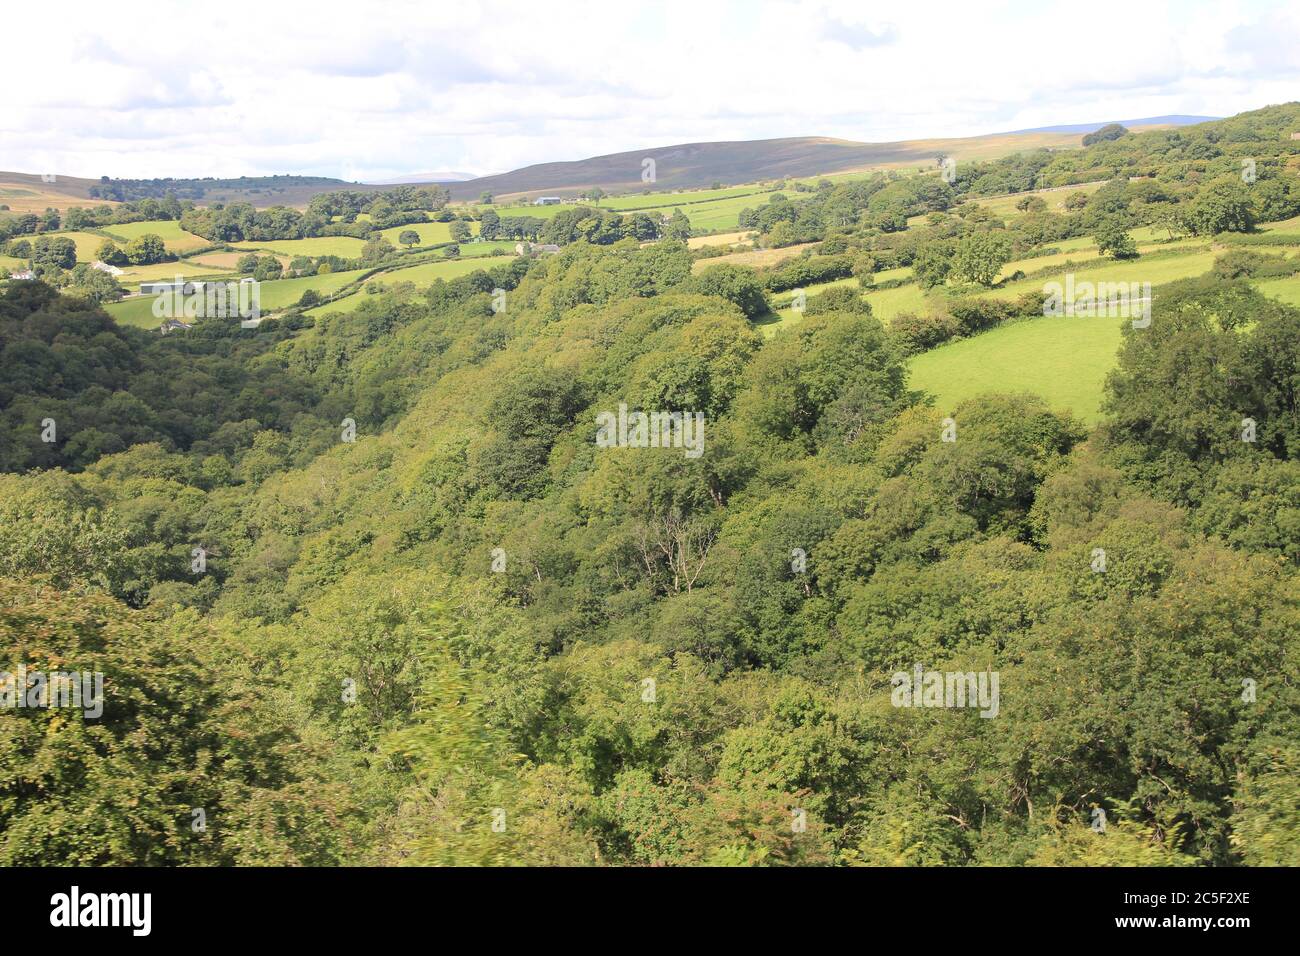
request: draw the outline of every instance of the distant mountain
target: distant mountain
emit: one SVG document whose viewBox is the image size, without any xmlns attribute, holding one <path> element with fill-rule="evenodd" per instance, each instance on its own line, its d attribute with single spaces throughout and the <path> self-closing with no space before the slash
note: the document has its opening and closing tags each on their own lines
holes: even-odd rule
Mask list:
<svg viewBox="0 0 1300 956">
<path fill-rule="evenodd" d="M 859 170 L 874 167 L 931 166 L 940 153 L 960 159 L 989 159 L 1027 149 L 1042 147 L 1067 148 L 1080 146 L 1075 134 L 1028 132 L 977 137 L 917 140 L 886 143 L 866 143 L 826 137 L 803 137 L 742 141 L 693 143 L 641 149 L 568 162 L 551 162 L 448 185 L 452 199 L 473 199 L 486 190 L 500 199 L 545 192 L 566 197 L 597 186 L 608 192 L 640 191 L 651 185 L 641 177 L 653 159 L 653 190 L 702 188 L 717 182 L 727 185 Z"/>
<path fill-rule="evenodd" d="M 594 187 L 615 193 L 703 188 L 713 184 L 736 185 L 879 168 L 932 167 L 940 154 L 961 161 L 990 160 L 1033 148 L 1079 149 L 1082 134 L 1095 131 L 1107 123 L 1061 125 L 974 137 L 923 139 L 884 143 L 868 143 L 825 137 L 798 137 L 744 141 L 705 142 L 653 147 L 564 162 L 549 162 L 478 178 L 460 172 L 440 171 L 397 177 L 381 183 L 362 184 L 321 177 L 287 176 L 147 182 L 154 188 L 193 187 L 199 203 L 247 201 L 258 207 L 281 205 L 304 207 L 316 193 L 339 189 L 375 192 L 396 184 L 440 183 L 455 200 L 475 200 L 485 190 L 502 202 L 545 194 L 571 197 Z M 0 193 L 16 212 L 25 206 L 39 212 L 48 205 L 65 206 L 85 199 L 97 180 L 60 177 L 52 184 L 35 175 L 0 172 Z M 1182 126 L 1215 120 L 1207 116 L 1169 115 L 1117 121 L 1127 127 Z M 653 180 L 642 178 L 653 170 Z"/>
<path fill-rule="evenodd" d="M 1128 128 L 1162 126 L 1183 126 L 1218 120 L 1223 117 L 1174 114 L 1170 115 L 1122 120 L 1109 120 L 1104 122 L 1053 126 L 1014 131 L 1014 133 L 1071 133 L 1084 134 L 1094 132 L 1111 123 L 1118 123 Z"/>
</svg>

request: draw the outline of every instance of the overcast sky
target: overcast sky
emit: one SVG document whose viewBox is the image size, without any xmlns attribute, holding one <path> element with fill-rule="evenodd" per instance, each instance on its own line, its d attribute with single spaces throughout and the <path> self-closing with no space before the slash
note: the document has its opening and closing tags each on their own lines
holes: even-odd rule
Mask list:
<svg viewBox="0 0 1300 956">
<path fill-rule="evenodd" d="M 834 0 L 631 2 L 624 0 L 525 2 L 254 2 L 111 4 L 64 0 L 48 7 L 26 4 L 5 13 L 7 93 L 0 111 L 0 169 L 95 177 L 224 176 L 295 173 L 368 181 L 431 171 L 498 172 L 534 163 L 694 141 L 821 135 L 864 141 L 979 134 L 1042 126 L 1176 113 L 1223 115 L 1300 98 L 1300 2 L 1095 0 L 1063 2 L 838 2 Z"/>
</svg>

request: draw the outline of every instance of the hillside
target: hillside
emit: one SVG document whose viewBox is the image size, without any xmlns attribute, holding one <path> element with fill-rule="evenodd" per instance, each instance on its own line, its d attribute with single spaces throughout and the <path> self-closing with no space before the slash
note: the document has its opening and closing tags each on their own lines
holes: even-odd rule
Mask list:
<svg viewBox="0 0 1300 956">
<path fill-rule="evenodd" d="M 202 204 L 245 202 L 260 208 L 275 206 L 305 207 L 315 195 L 343 189 L 366 193 L 380 192 L 389 187 L 384 185 L 355 183 L 333 178 L 284 175 L 225 179 L 207 178 L 190 178 L 139 180 L 113 180 L 131 187 L 129 198 L 142 198 L 146 195 L 161 199 L 170 191 L 182 199 L 191 199 Z M 64 210 L 71 206 L 112 202 L 90 191 L 103 188 L 102 180 L 54 174 L 53 182 L 46 182 L 40 174 L 0 171 L 0 202 L 16 213 L 42 212 L 48 207 Z"/>
<path fill-rule="evenodd" d="M 870 144 L 826 137 L 791 137 L 774 139 L 692 143 L 646 148 L 576 160 L 544 163 L 479 178 L 452 172 L 394 177 L 383 183 L 352 183 L 329 177 L 274 176 L 221 179 L 176 179 L 169 184 L 180 198 L 191 198 L 200 204 L 246 202 L 260 209 L 280 205 L 302 209 L 317 194 L 344 189 L 374 194 L 394 184 L 445 183 L 454 200 L 475 200 L 486 190 L 499 200 L 544 192 L 568 197 L 595 187 L 612 192 L 703 188 L 717 182 L 728 185 L 884 168 L 927 167 L 942 153 L 959 161 L 992 160 L 1033 148 L 1071 149 L 1079 146 L 1080 135 L 1104 124 L 1084 124 L 960 138 L 942 137 Z M 39 174 L 0 171 L 0 200 L 16 212 L 40 212 L 49 206 L 62 209 L 91 199 L 90 188 L 100 186 L 99 180 L 58 175 L 54 183 L 45 183 Z M 1197 117 L 1156 117 L 1125 123 L 1135 130 L 1148 125 L 1179 125 Z M 652 186 L 642 181 L 643 160 L 654 159 L 656 179 Z M 161 199 L 164 180 L 141 180 L 155 189 Z"/>
<path fill-rule="evenodd" d="M 103 718 L 24 706 L 0 736 L 0 865 L 35 865 L 52 856 L 104 865 L 678 865 L 1258 866 L 1300 863 L 1300 669 L 1300 254 L 1300 104 L 1284 104 L 1193 127 L 959 163 L 956 175 L 842 176 L 825 183 L 697 191 L 665 210 L 666 193 L 560 206 L 442 206 L 442 195 L 325 196 L 311 212 L 206 209 L 147 198 L 8 237 L 1 261 L 33 272 L 0 288 L 0 656 L 106 674 Z M 262 317 L 254 328 L 221 314 L 155 333 L 169 299 L 129 295 L 87 262 L 111 236 L 124 285 L 180 273 L 259 281 Z M 725 202 L 741 227 L 713 245 L 689 242 L 720 223 L 690 216 Z M 176 839 L 178 813 L 201 809 L 215 823 L 200 839 Z M 1113 812 L 1104 839 L 1090 826 L 1101 809 Z M 813 154 L 856 147 L 822 140 Z"/>
<path fill-rule="evenodd" d="M 748 141 L 689 143 L 617 153 L 569 162 L 546 163 L 450 185 L 452 199 L 474 199 L 484 190 L 505 198 L 543 190 L 563 196 L 596 187 L 613 192 L 648 188 L 641 178 L 644 159 L 655 160 L 655 190 L 707 187 L 716 181 L 728 185 L 791 177 L 796 178 L 874 168 L 932 165 L 940 152 L 961 159 L 990 159 L 1035 147 L 1067 148 L 1079 145 L 1077 135 L 1029 133 L 966 138 L 941 138 L 882 143 L 863 143 L 825 137 L 797 137 Z"/>
</svg>

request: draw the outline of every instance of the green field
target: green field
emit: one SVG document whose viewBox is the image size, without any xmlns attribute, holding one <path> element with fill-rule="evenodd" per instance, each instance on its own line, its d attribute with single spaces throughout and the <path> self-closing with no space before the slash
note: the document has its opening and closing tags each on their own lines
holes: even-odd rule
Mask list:
<svg viewBox="0 0 1300 956">
<path fill-rule="evenodd" d="M 178 276 L 188 279 L 229 276 L 235 276 L 234 270 L 222 269 L 200 263 L 184 260 L 141 266 L 123 266 L 123 274 L 115 279 L 128 291 L 136 292 L 135 285 L 145 281 L 161 281 L 170 280 Z"/>
<path fill-rule="evenodd" d="M 941 410 L 950 411 L 958 402 L 984 391 L 1029 391 L 1045 397 L 1054 409 L 1069 410 L 1091 425 L 1099 419 L 1105 376 L 1114 363 L 1126 319 L 1044 317 L 1005 325 L 968 339 L 958 340 L 912 358 L 910 365 L 913 385 L 937 396 Z M 1186 254 L 1154 260 L 1114 263 L 1076 273 L 1076 280 L 1150 282 L 1153 287 L 1179 279 L 1201 275 L 1211 267 L 1215 254 L 1198 245 Z M 1300 275 L 1257 284 L 1261 291 L 1291 305 L 1300 306 Z M 1000 298 L 1040 289 L 1049 278 L 1015 283 L 989 293 Z"/>
<path fill-rule="evenodd" d="M 181 229 L 179 222 L 167 220 L 108 225 L 103 230 L 122 245 L 145 234 L 154 234 L 160 237 L 168 251 L 179 255 L 193 250 L 212 245 L 210 241 Z"/>
<path fill-rule="evenodd" d="M 375 275 L 372 280 L 390 286 L 400 282 L 411 282 L 417 287 L 427 286 L 437 279 L 448 280 L 477 270 L 490 268 L 496 264 L 506 262 L 505 258 L 489 261 L 472 258 L 431 262 Z M 329 313 L 347 312 L 357 307 L 366 296 L 359 291 L 342 299 L 306 310 L 304 314 L 311 316 Z"/>
<path fill-rule="evenodd" d="M 92 263 L 96 258 L 95 254 L 100 245 L 105 241 L 105 237 L 88 232 L 76 231 L 68 232 L 52 232 L 43 234 L 52 238 L 67 238 L 73 240 L 77 248 L 76 257 L 78 262 Z M 18 237 L 32 242 L 41 237 L 32 235 Z"/>
<path fill-rule="evenodd" d="M 1005 220 L 1023 214 L 1015 208 L 1017 203 L 1025 197 L 1032 195 L 1043 199 L 1050 212 L 1065 213 L 1064 200 L 1074 192 L 1082 192 L 1089 195 L 1101 188 L 1104 183 L 1099 182 L 1061 188 L 1052 188 L 991 198 L 969 197 L 971 202 L 977 203 Z"/>
<path fill-rule="evenodd" d="M 288 256 L 320 256 L 331 255 L 346 258 L 358 258 L 365 244 L 364 240 L 346 236 L 329 236 L 287 240 L 270 240 L 262 242 L 244 241 L 230 244 L 233 248 L 252 251 L 267 251 Z"/>
<path fill-rule="evenodd" d="M 1258 289 L 1266 295 L 1292 306 L 1300 307 L 1300 275 L 1285 278 L 1261 281 L 1256 284 Z"/>
<path fill-rule="evenodd" d="M 414 266 L 383 273 L 375 278 L 389 285 L 398 282 L 412 282 L 418 285 L 426 285 L 439 278 L 449 279 L 468 274 L 477 270 L 489 268 L 496 263 L 486 263 L 472 258 L 468 260 L 459 259 L 429 262 Z M 503 258 L 501 262 L 508 261 Z"/>
<path fill-rule="evenodd" d="M 282 309 L 297 303 L 306 290 L 313 289 L 323 295 L 328 295 L 338 291 L 364 274 L 364 269 L 318 276 L 263 282 L 260 286 L 260 308 L 264 313 Z M 137 295 L 105 307 L 119 324 L 145 328 L 157 328 L 159 321 L 152 312 L 155 297 Z"/>
<path fill-rule="evenodd" d="M 637 195 L 609 197 L 600 200 L 599 206 L 615 211 L 624 212 L 661 208 L 712 201 L 771 192 L 767 187 L 751 185 L 731 187 L 662 193 L 648 193 Z"/>
<path fill-rule="evenodd" d="M 563 209 L 572 208 L 573 204 L 560 204 L 541 206 L 535 206 L 531 204 L 516 204 L 503 206 L 480 207 L 480 211 L 484 208 L 491 208 L 495 210 L 499 217 L 529 217 L 541 219 L 550 219 Z"/>
<path fill-rule="evenodd" d="M 504 252 L 513 257 L 515 253 L 515 240 L 496 240 L 490 241 L 460 244 L 460 259 L 489 257 L 498 252 Z"/>
<path fill-rule="evenodd" d="M 1090 425 L 1099 419 L 1104 380 L 1115 360 L 1126 320 L 1118 319 L 1045 317 L 1007 324 L 968 339 L 957 340 L 916 356 L 909 363 L 911 386 L 935 395 L 938 409 L 948 414 L 961 402 L 984 392 L 1030 392 L 1042 396 L 1054 410 L 1069 411 Z"/>
<path fill-rule="evenodd" d="M 1202 275 L 1211 268 L 1216 254 L 1201 247 L 1193 247 L 1193 251 L 1165 258 L 1141 257 L 1135 260 L 1116 262 L 1075 272 L 1075 282 L 1150 282 L 1153 287 L 1169 282 Z M 1048 281 L 1065 282 L 1066 269 L 1058 273 L 1050 273 L 1036 278 L 1022 280 L 988 290 L 987 295 L 999 298 L 1014 298 L 1027 292 L 1041 292 Z"/>
<path fill-rule="evenodd" d="M 396 246 L 403 248 L 397 239 L 401 233 L 407 231 L 415 231 L 420 237 L 419 245 L 425 246 L 452 241 L 450 231 L 451 223 L 433 222 L 435 223 L 415 223 L 382 230 L 381 234 Z M 475 222 L 470 224 L 472 234 L 478 234 L 479 224 Z"/>
<path fill-rule="evenodd" d="M 667 205 L 639 211 L 669 215 L 679 207 L 689 220 L 693 229 L 704 231 L 728 231 L 737 229 L 739 213 L 746 208 L 756 208 L 766 204 L 773 193 L 767 192 L 686 205 Z M 795 202 L 808 198 L 812 194 L 791 192 L 786 194 L 790 201 Z"/>
<path fill-rule="evenodd" d="M 708 232 L 734 230 L 738 225 L 738 215 L 743 208 L 763 205 L 775 190 L 754 186 L 743 186 L 719 189 L 627 196 L 601 200 L 598 207 L 624 214 L 635 212 L 668 216 L 679 207 L 695 229 Z M 549 219 L 565 208 L 572 208 L 572 204 L 544 206 L 518 205 L 494 207 L 500 216 L 527 216 Z M 791 202 L 809 198 L 811 194 L 790 191 L 787 195 Z"/>
</svg>

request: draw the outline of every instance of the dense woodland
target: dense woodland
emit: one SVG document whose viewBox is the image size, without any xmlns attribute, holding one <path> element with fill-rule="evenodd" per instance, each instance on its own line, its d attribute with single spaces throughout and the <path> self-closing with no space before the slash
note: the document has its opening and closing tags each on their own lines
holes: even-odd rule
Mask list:
<svg viewBox="0 0 1300 956">
<path fill-rule="evenodd" d="M 955 202 L 947 193 L 1111 179 L 1071 216 L 1042 213 L 1043 231 L 1138 223 L 1164 202 L 1174 228 L 1250 235 L 1229 181 L 1247 148 L 1282 209 L 1299 196 L 1280 132 L 1297 112 L 1288 106 L 1188 131 L 1119 135 L 1070 153 L 1001 162 L 954 186 L 932 176 L 831 187 L 752 227 L 820 242 L 816 253 L 762 272 L 722 265 L 692 275 L 693 253 L 679 240 L 599 239 L 602 216 L 570 218 L 564 250 L 416 290 L 383 290 L 348 313 L 268 319 L 255 330 L 212 319 L 168 337 L 115 326 L 93 301 L 34 283 L 11 283 L 0 304 L 0 660 L 105 672 L 104 718 L 36 708 L 0 714 L 0 864 L 111 864 L 1158 865 L 1300 864 L 1300 311 L 1263 296 L 1247 280 L 1269 261 L 1231 243 L 1211 274 L 1161 287 L 1148 329 L 1127 327 L 1100 425 L 1091 429 L 1029 394 L 985 394 L 945 417 L 907 381 L 907 355 L 1042 310 L 979 297 L 987 264 L 1027 239 Z M 799 323 L 766 340 L 753 323 L 777 290 L 929 260 L 941 277 L 960 276 L 946 313 L 882 324 L 858 295 L 824 292 Z M 914 667 L 1000 673 L 1000 713 L 892 706 L 890 675 Z M 596 415 L 618 407 L 702 411 L 705 450 L 596 447 Z M 41 441 L 44 418 L 58 422 L 58 441 Z M 1108 814 L 1105 834 L 1089 828 L 1095 807 Z M 1243 214 L 1264 216 L 1252 191 Z"/>
</svg>

